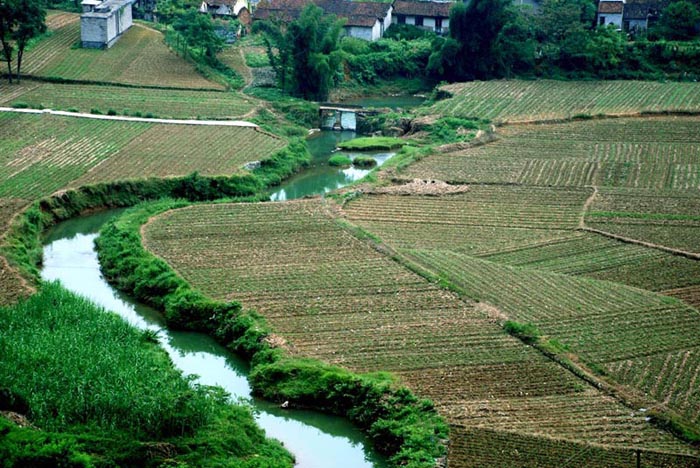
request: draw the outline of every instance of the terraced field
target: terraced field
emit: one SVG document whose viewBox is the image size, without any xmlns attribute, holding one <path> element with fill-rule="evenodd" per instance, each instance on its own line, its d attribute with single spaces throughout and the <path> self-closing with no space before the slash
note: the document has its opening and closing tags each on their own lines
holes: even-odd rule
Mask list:
<svg viewBox="0 0 700 468">
<path fill-rule="evenodd" d="M 192 119 L 239 119 L 253 110 L 256 105 L 254 100 L 238 93 L 214 91 L 149 89 L 143 88 L 130 88 L 115 86 L 42 83 L 24 80 L 21 86 L 0 84 L 0 105 L 8 106 L 24 104 L 34 108 L 46 108 L 58 110 L 75 110 L 86 113 L 96 110 L 105 115 L 111 110 L 120 115 L 150 114 L 163 118 Z"/>
<path fill-rule="evenodd" d="M 656 192 L 652 191 L 614 189 L 602 189 L 596 196 L 586 216 L 586 226 L 625 237 L 696 253 L 700 252 L 700 195 L 694 190 Z M 697 157 L 700 159 L 700 150 Z"/>
<path fill-rule="evenodd" d="M 457 83 L 440 87 L 454 96 L 437 102 L 424 113 L 456 117 L 489 119 L 497 123 L 509 123 L 568 119 L 578 115 L 613 115 L 668 111 L 700 112 L 700 83 L 669 83 L 626 81 L 598 81 L 578 82 L 545 80 L 529 81 L 510 80 L 500 81 Z"/>
<path fill-rule="evenodd" d="M 500 139 L 492 143 L 455 152 L 434 154 L 408 167 L 400 176 L 406 178 L 430 178 L 459 183 L 501 183 L 525 185 L 580 187 L 590 185 L 616 187 L 697 191 L 700 187 L 700 119 L 693 117 L 656 117 L 643 119 L 610 119 L 546 125 L 529 125 L 506 127 L 499 130 Z"/>
<path fill-rule="evenodd" d="M 171 52 L 164 43 L 161 33 L 138 24 L 129 29 L 114 46 L 107 50 L 83 49 L 79 47 L 72 47 L 80 41 L 79 15 L 66 13 L 52 13 L 46 20 L 52 34 L 26 53 L 23 62 L 22 73 L 44 77 L 57 77 L 65 79 L 152 86 L 203 89 L 223 89 L 223 86 L 207 80 L 198 73 L 193 66 Z"/>
<path fill-rule="evenodd" d="M 285 145 L 285 141 L 253 128 L 197 126 L 114 121 L 31 114 L 0 113 L 0 223 L 0 240 L 4 237 L 10 218 L 33 201 L 65 188 L 100 182 L 151 177 L 183 176 L 196 171 L 204 175 L 230 175 L 239 171 L 245 162 L 264 159 Z M 17 298 L 26 288 L 22 280 L 7 265 L 5 259 L 0 257 L 0 300 L 4 303 Z"/>
<path fill-rule="evenodd" d="M 660 291 L 678 288 L 686 292 L 700 284 L 700 262 L 664 252 L 576 231 L 571 222 L 551 221 L 553 204 L 561 208 L 566 203 L 556 202 L 558 189 L 547 189 L 549 196 L 542 196 L 537 187 L 499 186 L 472 186 L 468 193 L 440 197 L 371 195 L 352 200 L 343 208 L 347 218 L 430 270 L 457 285 L 466 296 L 495 306 L 504 314 L 501 318 L 536 324 L 545 335 L 556 340 L 587 362 L 603 367 L 613 379 L 647 393 L 696 423 L 700 422 L 700 406 L 695 396 L 700 390 L 699 367 L 689 358 L 685 366 L 673 369 L 680 375 L 673 385 L 655 386 L 648 376 L 664 374 L 663 365 L 672 353 L 687 353 L 691 357 L 700 345 L 695 329 L 700 313 L 683 302 L 647 291 L 605 281 L 579 278 L 572 275 L 583 275 Z M 522 232 L 516 243 L 504 243 L 500 226 Z M 481 232 L 471 228 L 471 224 L 499 228 L 493 235 L 473 240 Z M 520 193 L 521 208 L 512 204 L 504 193 Z M 554 230 L 549 237 L 545 236 L 547 222 Z M 574 199 L 569 210 L 572 218 L 576 212 Z M 628 365 L 641 359 L 649 360 L 637 365 Z M 433 225 L 442 227 L 439 231 L 431 230 Z M 563 199 L 572 193 L 568 188 Z M 446 226 L 442 220 L 453 220 Z M 470 203 L 483 207 L 475 209 Z"/>
<path fill-rule="evenodd" d="M 420 394 L 432 398 L 460 435 L 460 427 L 489 429 L 468 435 L 486 447 L 496 434 L 505 437 L 513 431 L 529 437 L 533 445 L 515 444 L 524 460 L 532 460 L 539 440 L 569 447 L 573 454 L 581 449 L 602 454 L 590 466 L 627 466 L 619 461 L 632 456 L 633 447 L 682 454 L 693 453 L 684 445 L 648 425 L 643 414 L 624 407 L 502 331 L 499 326 L 500 314 L 491 308 L 464 301 L 417 276 L 350 234 L 330 216 L 320 199 L 283 203 L 211 205 L 185 208 L 156 216 L 144 228 L 144 245 L 165 260 L 197 288 L 218 299 L 236 299 L 262 313 L 295 354 L 314 357 L 357 370 L 390 370 L 401 376 L 403 381 Z M 494 453 L 474 454 L 473 445 L 455 436 L 450 454 L 451 466 L 482 466 Z M 564 210 L 550 216 L 564 227 L 577 223 L 575 213 Z M 551 455 L 559 466 L 565 461 L 563 451 Z M 445 216 L 436 223 L 460 228 Z M 693 460 L 676 459 L 677 466 L 692 466 Z M 586 193 L 572 192 L 570 196 L 579 202 Z M 461 220 L 476 216 L 464 208 Z M 493 215 L 496 222 L 508 214 Z M 584 443 L 601 444 L 595 450 Z"/>
<path fill-rule="evenodd" d="M 180 176 L 196 171 L 203 175 L 230 175 L 239 171 L 242 165 L 250 161 L 264 159 L 285 145 L 285 141 L 253 128 L 199 126 L 113 121 L 58 116 L 2 113 L 0 117 L 0 132 L 5 136 L 0 142 L 0 197 L 11 197 L 32 200 L 45 196 L 65 187 L 117 180 Z"/>
</svg>

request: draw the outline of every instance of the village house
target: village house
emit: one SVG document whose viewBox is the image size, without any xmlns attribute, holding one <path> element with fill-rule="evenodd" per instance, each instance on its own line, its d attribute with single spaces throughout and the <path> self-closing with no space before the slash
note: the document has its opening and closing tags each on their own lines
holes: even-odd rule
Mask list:
<svg viewBox="0 0 700 468">
<path fill-rule="evenodd" d="M 625 5 L 624 0 L 601 0 L 598 5 L 597 15 L 598 19 L 597 24 L 600 26 L 614 25 L 619 30 L 621 30 L 623 26 L 623 13 Z"/>
<path fill-rule="evenodd" d="M 213 17 L 230 18 L 237 18 L 242 26 L 250 26 L 251 22 L 250 6 L 248 0 L 203 0 L 198 11 L 212 15 Z"/>
<path fill-rule="evenodd" d="M 624 30 L 632 33 L 646 30 L 654 24 L 659 18 L 662 12 L 669 4 L 671 0 L 627 0 L 625 4 L 623 16 L 623 26 Z"/>
<path fill-rule="evenodd" d="M 394 9 L 392 23 L 397 24 L 406 24 L 433 31 L 439 34 L 446 34 L 449 29 L 449 15 L 450 9 L 453 3 L 446 1 L 422 1 L 396 0 L 394 3 Z"/>
<path fill-rule="evenodd" d="M 275 20 L 285 22 L 289 22 L 298 18 L 303 8 L 309 3 L 313 3 L 323 9 L 325 13 L 334 15 L 345 20 L 344 31 L 346 35 L 372 41 L 376 40 L 382 37 L 386 29 L 390 26 L 393 8 L 391 4 L 387 3 L 343 0 L 261 0 L 254 11 L 254 20 Z"/>
<path fill-rule="evenodd" d="M 109 48 L 120 38 L 122 34 L 132 26 L 132 5 L 136 0 L 82 0 L 83 13 L 81 15 L 81 42 L 83 48 Z"/>
</svg>

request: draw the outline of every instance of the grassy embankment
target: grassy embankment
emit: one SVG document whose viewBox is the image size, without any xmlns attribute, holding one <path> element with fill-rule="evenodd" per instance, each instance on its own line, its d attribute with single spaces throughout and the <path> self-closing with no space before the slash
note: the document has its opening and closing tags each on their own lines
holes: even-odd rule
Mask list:
<svg viewBox="0 0 700 468">
<path fill-rule="evenodd" d="M 108 466 L 160 466 L 164 463 L 177 463 L 181 466 L 291 467 L 292 459 L 279 443 L 266 439 L 247 408 L 230 405 L 220 388 L 194 386 L 177 371 L 151 334 L 137 331 L 119 317 L 67 292 L 57 284 L 45 284 L 39 293 L 15 306 L 0 308 L 0 330 L 3 336 L 0 348 L 0 410 L 16 412 L 26 416 L 31 425 L 18 426 L 0 417 L 0 456 L 4 466 L 60 466 L 83 467 Z"/>
<path fill-rule="evenodd" d="M 141 226 L 153 215 L 182 206 L 171 201 L 136 207 L 103 230 L 98 241 L 100 259 L 105 275 L 119 287 L 163 310 L 170 326 L 201 331 L 211 334 L 231 350 L 249 357 L 252 364 L 251 380 L 256 394 L 274 401 L 289 401 L 292 406 L 328 411 L 347 417 L 367 433 L 378 451 L 388 456 L 393 466 L 432 467 L 439 456 L 444 455 L 443 441 L 447 440 L 447 429 L 429 401 L 418 399 L 407 390 L 396 385 L 391 377 L 385 374 L 355 374 L 343 368 L 291 354 L 276 343 L 272 330 L 261 316 L 249 309 L 243 310 L 240 304 L 216 298 L 189 285 L 190 278 L 183 279 L 164 262 L 145 250 L 140 239 Z M 199 247 L 191 236 L 192 248 Z"/>
</svg>

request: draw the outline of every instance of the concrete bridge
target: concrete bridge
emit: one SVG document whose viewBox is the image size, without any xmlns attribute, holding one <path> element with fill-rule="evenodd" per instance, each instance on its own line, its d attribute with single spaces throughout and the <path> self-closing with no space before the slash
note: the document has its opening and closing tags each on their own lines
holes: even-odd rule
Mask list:
<svg viewBox="0 0 700 468">
<path fill-rule="evenodd" d="M 358 121 L 369 115 L 375 115 L 383 111 L 374 109 L 370 110 L 360 106 L 342 104 L 326 103 L 322 103 L 319 107 L 319 112 L 322 129 L 343 130 L 349 130 L 356 131 L 358 127 Z"/>
</svg>

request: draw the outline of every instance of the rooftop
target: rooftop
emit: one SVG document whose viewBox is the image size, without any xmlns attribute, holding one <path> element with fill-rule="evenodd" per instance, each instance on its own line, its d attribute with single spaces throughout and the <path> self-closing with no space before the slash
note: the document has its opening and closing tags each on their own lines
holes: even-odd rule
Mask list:
<svg viewBox="0 0 700 468">
<path fill-rule="evenodd" d="M 454 4 L 453 2 L 437 1 L 422 1 L 396 0 L 394 4 L 394 9 L 395 13 L 403 15 L 449 18 L 450 9 Z"/>
</svg>

